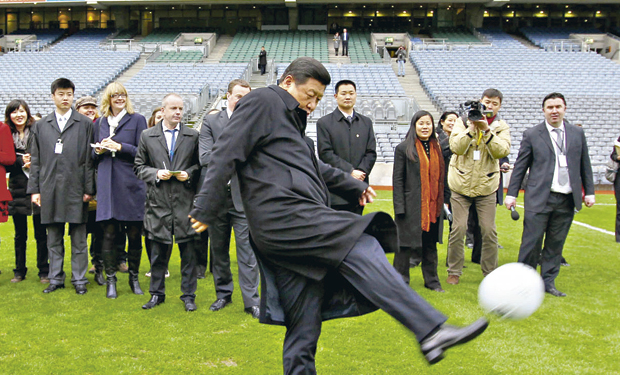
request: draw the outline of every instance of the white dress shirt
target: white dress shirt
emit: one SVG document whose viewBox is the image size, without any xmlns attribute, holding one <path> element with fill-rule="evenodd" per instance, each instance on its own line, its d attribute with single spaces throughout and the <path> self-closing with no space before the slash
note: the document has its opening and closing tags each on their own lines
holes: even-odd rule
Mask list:
<svg viewBox="0 0 620 375">
<path fill-rule="evenodd" d="M 56 120 L 58 125 L 61 132 L 63 131 L 72 113 L 72 109 L 69 109 L 64 115 L 60 115 L 59 113 L 55 111 Z"/>
<path fill-rule="evenodd" d="M 554 173 L 551 187 L 551 191 L 554 192 L 564 194 L 568 194 L 572 193 L 572 189 L 570 185 L 570 174 L 568 181 L 565 185 L 561 185 L 558 180 L 559 176 L 559 167 L 558 156 L 560 152 L 558 145 L 558 134 L 554 131 L 555 127 L 551 126 L 547 121 L 545 121 L 547 129 L 551 138 L 554 152 L 556 156 L 556 161 L 554 169 Z M 556 129 L 561 129 L 563 133 L 563 140 L 564 144 L 562 145 L 565 151 L 564 155 L 566 155 L 566 150 L 567 138 L 564 123 L 563 123 Z"/>
<path fill-rule="evenodd" d="M 169 152 L 171 148 L 172 138 L 172 132 L 164 125 L 163 120 L 161 124 L 163 130 L 167 145 Z M 178 125 L 174 128 L 176 130 L 175 137 L 175 145 L 178 140 L 179 135 L 180 131 L 180 124 L 176 124 Z M 167 164 L 165 169 L 169 169 L 171 166 Z"/>
</svg>

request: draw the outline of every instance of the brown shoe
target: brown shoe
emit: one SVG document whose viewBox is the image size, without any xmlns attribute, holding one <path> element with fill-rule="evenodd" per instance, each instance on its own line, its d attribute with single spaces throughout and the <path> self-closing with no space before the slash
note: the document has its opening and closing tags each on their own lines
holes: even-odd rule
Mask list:
<svg viewBox="0 0 620 375">
<path fill-rule="evenodd" d="M 449 275 L 447 279 L 447 283 L 449 284 L 456 285 L 459 283 L 459 276 L 455 275 Z"/>
<path fill-rule="evenodd" d="M 121 262 L 118 266 L 118 271 L 122 273 L 128 273 L 128 267 L 126 263 L 127 262 Z"/>
<path fill-rule="evenodd" d="M 24 280 L 24 277 L 20 276 L 15 276 L 9 281 L 12 283 L 18 283 Z"/>
<path fill-rule="evenodd" d="M 50 282 L 49 278 L 44 276 L 40 278 L 40 282 L 43 284 L 49 284 Z"/>
<path fill-rule="evenodd" d="M 96 269 L 94 265 L 88 270 L 89 275 L 90 274 L 94 274 L 96 271 Z"/>
</svg>

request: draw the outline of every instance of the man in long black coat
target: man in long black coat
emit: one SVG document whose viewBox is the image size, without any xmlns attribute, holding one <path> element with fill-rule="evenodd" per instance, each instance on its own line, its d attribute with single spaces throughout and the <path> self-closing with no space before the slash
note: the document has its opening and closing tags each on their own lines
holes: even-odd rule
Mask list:
<svg viewBox="0 0 620 375">
<path fill-rule="evenodd" d="M 240 100 L 228 124 L 215 145 L 204 184 L 195 201 L 195 208 L 191 213 L 195 228 L 199 232 L 215 221 L 227 194 L 227 184 L 234 172 L 238 174 L 244 207 L 257 257 L 261 265 L 262 284 L 260 322 L 286 325 L 287 331 L 284 341 L 283 362 L 285 374 L 315 373 L 314 358 L 323 320 L 367 313 L 379 307 L 397 319 L 415 334 L 428 361 L 434 363 L 441 360 L 444 349 L 473 338 L 486 329 L 486 319 L 462 329 L 444 325 L 446 318 L 404 284 L 384 255 L 384 250 L 393 251 L 397 248 L 395 224 L 386 213 L 373 213 L 362 216 L 329 208 L 329 191 L 364 204 L 372 199 L 374 192 L 367 184 L 318 160 L 304 137 L 307 115 L 313 111 L 330 81 L 329 73 L 319 62 L 305 56 L 292 62 L 280 78 L 280 85 L 255 90 Z"/>
<path fill-rule="evenodd" d="M 183 99 L 175 94 L 167 94 L 162 103 L 164 118 L 162 122 L 142 132 L 134 164 L 134 173 L 147 184 L 147 195 L 145 207 L 144 224 L 145 231 L 152 244 L 151 263 L 150 301 L 143 305 L 143 309 L 151 309 L 165 301 L 165 276 L 173 243 L 177 242 L 181 256 L 181 283 L 182 297 L 186 311 L 196 311 L 195 294 L 197 286 L 197 275 L 194 242 L 197 233 L 192 229 L 188 216 L 191 209 L 196 189 L 196 185 L 200 170 L 198 151 L 198 132 L 181 123 L 183 111 Z"/>
<path fill-rule="evenodd" d="M 317 125 L 317 141 L 319 156 L 321 161 L 350 174 L 356 179 L 368 183 L 370 174 L 377 158 L 376 147 L 376 142 L 371 119 L 355 111 L 354 107 L 356 103 L 356 86 L 354 82 L 349 80 L 341 80 L 335 86 L 335 96 L 338 106 L 334 111 L 318 120 Z M 351 203 L 335 194 L 331 194 L 331 207 L 337 210 L 343 210 L 359 214 L 363 214 L 363 207 L 356 202 Z"/>
<path fill-rule="evenodd" d="M 27 193 L 32 194 L 31 199 L 33 203 L 41 207 L 41 223 L 46 225 L 50 263 L 49 272 L 50 285 L 43 292 L 48 293 L 64 288 L 65 274 L 63 270 L 64 258 L 64 240 L 65 224 L 69 222 L 69 232 L 71 239 L 71 250 L 72 282 L 77 294 L 85 294 L 87 280 L 85 276 L 88 266 L 87 232 L 86 227 L 88 216 L 88 204 L 95 192 L 95 169 L 92 162 L 90 145 L 93 132 L 93 125 L 90 119 L 71 108 L 75 86 L 69 79 L 59 78 L 53 82 L 51 87 L 52 97 L 56 107 L 55 111 L 37 122 L 32 131 L 32 142 L 30 146 L 31 167 Z"/>
</svg>

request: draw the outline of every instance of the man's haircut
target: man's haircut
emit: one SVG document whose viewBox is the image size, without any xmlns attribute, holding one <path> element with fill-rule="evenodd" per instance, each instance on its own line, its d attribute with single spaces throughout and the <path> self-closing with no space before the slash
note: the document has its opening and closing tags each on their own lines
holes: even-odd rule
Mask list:
<svg viewBox="0 0 620 375">
<path fill-rule="evenodd" d="M 169 98 L 174 97 L 178 98 L 182 100 L 183 99 L 179 94 L 173 93 L 169 93 L 163 98 L 162 103 L 162 108 L 165 107 L 166 107 L 167 102 Z"/>
<path fill-rule="evenodd" d="M 70 80 L 65 78 L 59 78 L 52 82 L 51 87 L 51 94 L 53 95 L 59 89 L 72 89 L 73 92 L 75 92 L 75 87 L 74 83 Z"/>
<path fill-rule="evenodd" d="M 235 79 L 230 82 L 228 86 L 228 93 L 231 93 L 235 86 L 239 86 L 247 88 L 251 90 L 251 88 L 250 84 L 246 81 L 242 79 Z"/>
<path fill-rule="evenodd" d="M 553 92 L 545 96 L 542 103 L 542 107 L 544 110 L 545 104 L 545 102 L 550 99 L 556 99 L 558 98 L 563 100 L 564 106 L 566 106 L 566 102 L 565 98 L 563 94 L 557 92 Z"/>
<path fill-rule="evenodd" d="M 448 117 L 450 115 L 455 115 L 458 119 L 459 115 L 456 112 L 452 111 L 447 111 L 443 113 L 440 118 L 440 124 L 445 121 Z"/>
<path fill-rule="evenodd" d="M 503 100 L 503 95 L 499 90 L 491 88 L 489 88 L 484 91 L 481 98 L 487 97 L 488 98 L 499 98 L 501 104 Z"/>
<path fill-rule="evenodd" d="M 283 82 L 286 77 L 291 75 L 297 85 L 303 85 L 311 78 L 315 79 L 325 86 L 329 85 L 331 82 L 331 78 L 329 73 L 325 67 L 318 61 L 310 57 L 300 57 L 293 61 L 286 69 L 280 78 L 280 82 Z"/>
<path fill-rule="evenodd" d="M 338 82 L 337 83 L 335 87 L 335 92 L 337 95 L 340 86 L 345 85 L 351 85 L 353 86 L 355 91 L 356 91 L 356 85 L 353 81 L 344 79 L 346 80 L 341 80 Z"/>
</svg>

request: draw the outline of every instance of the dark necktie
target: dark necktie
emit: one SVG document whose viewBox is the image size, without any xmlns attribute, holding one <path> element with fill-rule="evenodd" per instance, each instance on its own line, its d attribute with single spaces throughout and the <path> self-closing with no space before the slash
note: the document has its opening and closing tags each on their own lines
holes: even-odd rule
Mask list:
<svg viewBox="0 0 620 375">
<path fill-rule="evenodd" d="M 166 130 L 166 131 L 171 133 L 171 140 L 169 153 L 170 161 L 172 161 L 173 160 L 175 144 L 176 142 L 176 133 L 177 129 L 173 129 L 171 130 Z"/>
</svg>

